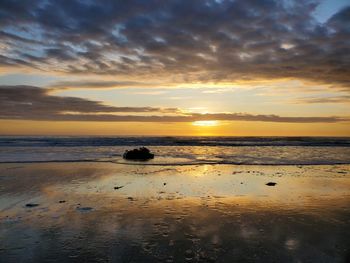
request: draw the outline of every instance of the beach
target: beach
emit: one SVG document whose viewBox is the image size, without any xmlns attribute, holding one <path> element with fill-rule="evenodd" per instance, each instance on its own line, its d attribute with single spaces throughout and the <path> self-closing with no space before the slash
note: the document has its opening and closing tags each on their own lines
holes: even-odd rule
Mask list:
<svg viewBox="0 0 350 263">
<path fill-rule="evenodd" d="M 125 263 L 180 263 L 185 262 L 254 263 L 350 263 L 350 0 L 176 0 L 170 1 L 148 0 L 125 1 L 109 0 L 0 0 L 0 263 L 89 263 L 102 262 Z"/>
<path fill-rule="evenodd" d="M 135 0 L 122 1 L 112 0 L 0 0 L 0 263 L 176 263 L 199 262 L 226 263 L 350 263 L 350 0 Z"/>
<path fill-rule="evenodd" d="M 105 162 L 56 162 L 22 163 L 0 163 L 0 262 L 348 262 L 350 258 L 349 246 L 350 242 L 350 165 L 244 165 L 224 164 L 152 165 L 145 163 L 125 164 Z"/>
</svg>

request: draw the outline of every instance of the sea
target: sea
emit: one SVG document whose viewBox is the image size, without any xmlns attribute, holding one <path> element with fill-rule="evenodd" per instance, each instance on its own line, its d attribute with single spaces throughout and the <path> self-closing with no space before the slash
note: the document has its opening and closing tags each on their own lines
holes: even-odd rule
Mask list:
<svg viewBox="0 0 350 263">
<path fill-rule="evenodd" d="M 226 137 L 134 137 L 130 136 L 124 137 L 67 137 L 33 136 L 29 137 L 17 136 L 0 136 L 0 163 L 25 163 L 48 162 L 104 162 L 119 163 L 131 165 L 193 165 L 216 164 L 257 165 L 321 165 L 350 164 L 350 137 Z M 122 158 L 123 152 L 142 146 L 149 148 L 155 155 L 154 160 L 144 161 L 127 161 Z"/>
</svg>

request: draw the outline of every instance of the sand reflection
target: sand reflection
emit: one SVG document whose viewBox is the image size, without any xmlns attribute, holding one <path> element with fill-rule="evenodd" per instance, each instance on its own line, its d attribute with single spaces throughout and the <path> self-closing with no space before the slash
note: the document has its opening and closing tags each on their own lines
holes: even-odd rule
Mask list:
<svg viewBox="0 0 350 263">
<path fill-rule="evenodd" d="M 221 165 L 162 167 L 138 167 L 109 164 L 73 164 L 69 166 L 60 164 L 43 164 L 39 165 L 28 165 L 10 170 L 8 165 L 1 167 L 2 186 L 0 199 L 2 207 L 0 218 L 0 258 L 6 262 L 18 261 L 33 262 L 94 262 L 98 261 L 131 262 L 231 262 L 235 261 L 254 262 L 299 262 L 344 262 L 349 256 L 347 249 L 350 241 L 348 236 L 350 212 L 349 201 L 349 166 L 288 167 L 225 166 Z M 33 179 L 32 184 L 22 185 L 18 178 L 23 175 Z M 39 206 L 26 209 L 25 203 L 35 201 Z M 269 181 L 277 182 L 277 186 L 271 187 L 264 185 Z M 16 183 L 21 191 L 15 192 Z M 44 176 L 43 170 L 52 172 Z"/>
</svg>

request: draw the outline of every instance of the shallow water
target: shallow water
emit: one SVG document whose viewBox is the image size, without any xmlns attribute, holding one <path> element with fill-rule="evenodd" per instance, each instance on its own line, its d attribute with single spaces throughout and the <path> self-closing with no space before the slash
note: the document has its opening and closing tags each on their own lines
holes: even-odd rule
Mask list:
<svg viewBox="0 0 350 263">
<path fill-rule="evenodd" d="M 27 162 L 46 162 L 51 161 L 78 162 L 97 161 L 130 164 L 121 158 L 126 149 L 144 146 L 148 146 L 155 153 L 156 158 L 147 162 L 143 162 L 138 164 L 164 165 L 220 164 L 275 165 L 296 165 L 301 164 L 305 165 L 328 164 L 350 164 L 350 138 L 304 137 L 186 137 L 0 137 L 0 163 L 12 162 L 16 163 Z M 130 163 L 136 165 L 135 161 Z"/>
<path fill-rule="evenodd" d="M 349 261 L 350 227 L 350 165 L 287 166 L 229 165 L 139 166 L 92 162 L 81 163 L 0 164 L 0 262 L 196 262 L 345 262 Z M 31 208 L 25 207 L 29 203 L 40 204 Z M 276 182 L 276 186 L 266 186 L 267 182 Z"/>
</svg>

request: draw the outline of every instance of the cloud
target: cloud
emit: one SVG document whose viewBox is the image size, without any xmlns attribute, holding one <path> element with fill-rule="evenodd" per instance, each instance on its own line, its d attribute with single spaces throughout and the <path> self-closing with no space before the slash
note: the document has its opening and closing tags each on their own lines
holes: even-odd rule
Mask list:
<svg viewBox="0 0 350 263">
<path fill-rule="evenodd" d="M 322 104 L 327 103 L 332 104 L 337 103 L 346 104 L 350 103 L 350 96 L 346 95 L 341 96 L 323 97 L 309 97 L 297 99 L 294 103 L 301 104 Z"/>
<path fill-rule="evenodd" d="M 61 97 L 48 94 L 50 90 L 32 86 L 0 86 L 0 119 L 35 119 L 39 120 L 43 119 L 52 120 L 58 120 L 55 118 L 69 118 L 71 114 L 66 113 L 83 114 L 116 113 L 146 113 L 155 112 L 160 114 L 169 113 L 177 113 L 179 109 L 173 108 L 136 107 L 118 107 L 105 105 L 100 102 L 74 97 Z"/>
<path fill-rule="evenodd" d="M 85 88 L 83 89 L 89 88 L 98 89 L 103 88 L 101 89 L 112 88 L 116 88 L 121 87 L 119 88 L 132 87 L 148 87 L 153 86 L 158 84 L 154 83 L 141 82 L 131 81 L 112 81 L 98 80 L 90 81 L 79 80 L 75 81 L 62 81 L 54 83 L 51 85 L 49 85 L 49 88 L 54 89 L 74 89 Z"/>
<path fill-rule="evenodd" d="M 314 19 L 313 14 L 318 1 L 308 0 L 281 1 L 277 0 L 225 0 L 221 1 L 209 0 L 170 0 L 166 2 L 158 0 L 137 0 L 123 1 L 103 0 L 99 1 L 57 0 L 42 0 L 22 1 L 6 0 L 1 3 L 0 12 L 1 40 L 7 51 L 0 53 L 0 64 L 4 67 L 27 67 L 41 70 L 77 74 L 105 74 L 132 79 L 168 79 L 180 82 L 207 82 L 291 78 L 312 81 L 350 89 L 350 59 L 349 6 L 332 16 L 326 23 L 321 24 Z"/>
<path fill-rule="evenodd" d="M 118 107 L 105 105 L 100 102 L 88 100 L 80 98 L 55 96 L 48 93 L 49 90 L 32 86 L 0 86 L 0 119 L 25 120 L 67 121 L 95 121 L 118 122 L 190 122 L 202 120 L 243 121 L 277 122 L 294 123 L 331 123 L 349 121 L 349 118 L 332 116 L 328 117 L 283 117 L 276 115 L 255 115 L 244 113 L 208 113 L 204 114 L 185 112 L 180 109 L 175 108 L 147 107 Z"/>
</svg>

